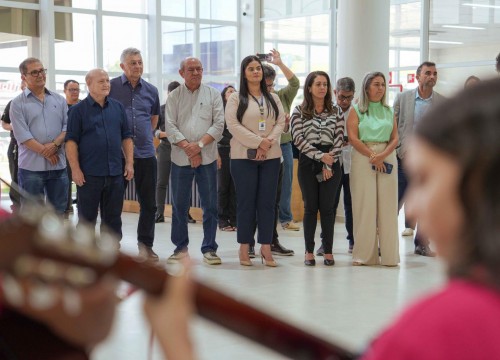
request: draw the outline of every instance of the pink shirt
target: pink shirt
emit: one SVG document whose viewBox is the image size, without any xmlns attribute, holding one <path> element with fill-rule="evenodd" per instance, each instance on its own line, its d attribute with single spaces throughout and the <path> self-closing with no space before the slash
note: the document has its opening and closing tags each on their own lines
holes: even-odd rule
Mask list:
<svg viewBox="0 0 500 360">
<path fill-rule="evenodd" d="M 386 360 L 397 359 L 411 360 L 476 359 L 500 359 L 500 292 L 482 285 L 463 280 L 453 280 L 444 289 L 409 308 L 399 319 L 371 344 L 361 359 L 366 360 L 382 359 Z"/>
</svg>

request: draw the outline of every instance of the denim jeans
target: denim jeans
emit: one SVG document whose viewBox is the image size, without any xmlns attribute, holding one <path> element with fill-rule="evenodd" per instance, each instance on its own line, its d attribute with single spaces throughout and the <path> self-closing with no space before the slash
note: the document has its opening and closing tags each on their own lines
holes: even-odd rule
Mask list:
<svg viewBox="0 0 500 360">
<path fill-rule="evenodd" d="M 85 183 L 81 186 L 77 186 L 78 202 L 78 210 L 79 224 L 84 221 L 95 226 L 99 207 L 101 210 L 101 227 L 106 226 L 113 230 L 117 236 L 121 239 L 122 235 L 122 223 L 121 216 L 124 199 L 124 186 L 123 175 L 113 176 L 93 176 L 85 175 Z"/>
<path fill-rule="evenodd" d="M 255 223 L 257 223 L 259 244 L 271 244 L 273 236 L 273 228 L 275 228 L 275 218 L 276 200 L 278 181 L 280 166 L 280 158 L 262 161 L 258 161 L 243 159 L 231 159 L 231 173 L 233 177 L 235 185 L 237 197 L 237 219 L 238 223 L 237 240 L 239 244 L 252 244 L 254 237 L 254 233 Z"/>
<path fill-rule="evenodd" d="M 293 216 L 291 212 L 291 196 L 292 190 L 293 168 L 293 157 L 292 146 L 291 141 L 287 143 L 281 144 L 281 148 L 283 157 L 283 167 L 284 165 L 283 173 L 281 193 L 280 201 L 279 206 L 279 220 L 282 224 L 290 222 L 293 220 Z"/>
<path fill-rule="evenodd" d="M 18 171 L 18 178 L 20 187 L 30 194 L 38 197 L 45 198 L 54 206 L 56 213 L 63 214 L 66 208 L 68 195 L 67 190 L 68 184 L 67 169 L 44 171 L 31 171 L 19 168 Z M 21 197 L 21 206 L 29 204 L 29 200 L 23 199 Z"/>
<path fill-rule="evenodd" d="M 196 182 L 201 201 L 201 205 L 203 212 L 203 226 L 204 236 L 200 252 L 205 253 L 211 251 L 216 251 L 218 246 L 215 240 L 217 228 L 217 164 L 215 160 L 213 163 L 193 168 L 190 166 L 179 166 L 173 163 L 171 170 L 172 202 L 172 215 L 171 240 L 176 247 L 175 251 L 179 251 L 187 249 L 189 242 L 187 221 L 190 204 L 193 177 Z"/>
<path fill-rule="evenodd" d="M 398 168 L 398 209 L 401 209 L 404 203 L 404 197 L 406 193 L 406 190 L 408 186 L 408 181 L 407 176 L 405 172 L 403 163 L 399 157 L 397 158 Z M 414 240 L 414 245 L 417 246 L 421 245 L 424 246 L 429 246 L 429 240 L 425 238 L 417 229 Z M 416 224 L 415 223 L 411 224 L 405 217 L 405 228 L 415 228 Z"/>
</svg>

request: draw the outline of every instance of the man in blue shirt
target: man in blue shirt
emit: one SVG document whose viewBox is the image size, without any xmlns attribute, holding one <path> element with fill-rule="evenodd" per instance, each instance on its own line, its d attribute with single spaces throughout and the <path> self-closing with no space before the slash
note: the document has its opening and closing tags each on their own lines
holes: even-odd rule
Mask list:
<svg viewBox="0 0 500 360">
<path fill-rule="evenodd" d="M 121 76 L 111 80 L 111 88 L 109 97 L 118 100 L 125 108 L 134 146 L 134 176 L 136 191 L 140 207 L 140 213 L 137 231 L 139 254 L 142 258 L 152 261 L 158 261 L 158 257 L 152 248 L 154 240 L 156 206 L 155 195 L 157 172 L 157 166 L 153 141 L 153 132 L 156 128 L 160 111 L 159 97 L 157 88 L 141 78 L 143 71 L 143 63 L 140 51 L 134 48 L 127 48 L 122 53 L 120 59 L 120 66 L 124 72 Z"/>
<path fill-rule="evenodd" d="M 68 180 L 66 169 L 66 159 L 64 150 L 61 146 L 65 139 L 67 120 L 67 106 L 65 98 L 45 88 L 46 80 L 46 70 L 40 60 L 32 57 L 24 60 L 19 66 L 22 80 L 26 82 L 27 88 L 11 102 L 10 117 L 14 134 L 19 146 L 18 165 L 18 178 L 20 187 L 31 194 L 42 197 L 46 196 L 48 200 L 54 207 L 57 213 L 63 214 L 66 208 Z M 25 203 L 25 199 L 21 199 L 21 204 Z"/>
<path fill-rule="evenodd" d="M 79 223 L 83 220 L 95 225 L 99 207 L 101 211 L 102 224 L 108 226 L 121 238 L 122 234 L 122 228 L 121 214 L 123 205 L 124 183 L 122 176 L 127 180 L 131 180 L 134 174 L 133 163 L 133 148 L 132 137 L 123 105 L 117 101 L 109 98 L 110 84 L 108 73 L 101 69 L 93 69 L 85 76 L 89 94 L 83 101 L 70 107 L 66 140 L 66 149 L 68 161 L 72 170 L 73 180 L 77 186 Z M 122 149 L 125 156 L 125 171 L 122 173 Z"/>
</svg>

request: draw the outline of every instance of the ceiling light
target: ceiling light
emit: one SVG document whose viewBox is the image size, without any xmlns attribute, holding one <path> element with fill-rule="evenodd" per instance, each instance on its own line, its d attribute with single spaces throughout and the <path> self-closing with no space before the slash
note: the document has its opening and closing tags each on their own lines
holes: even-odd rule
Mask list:
<svg viewBox="0 0 500 360">
<path fill-rule="evenodd" d="M 457 29 L 474 30 L 485 30 L 485 28 L 483 27 L 466 26 L 454 25 L 442 25 L 443 28 L 452 28 Z"/>
<path fill-rule="evenodd" d="M 433 40 L 429 40 L 429 43 L 444 44 L 460 45 L 464 43 L 463 42 L 453 41 L 447 41 Z"/>
<path fill-rule="evenodd" d="M 487 8 L 500 9 L 500 6 L 498 5 L 488 5 L 484 4 L 470 3 L 463 3 L 462 6 L 476 7 L 479 8 Z"/>
</svg>

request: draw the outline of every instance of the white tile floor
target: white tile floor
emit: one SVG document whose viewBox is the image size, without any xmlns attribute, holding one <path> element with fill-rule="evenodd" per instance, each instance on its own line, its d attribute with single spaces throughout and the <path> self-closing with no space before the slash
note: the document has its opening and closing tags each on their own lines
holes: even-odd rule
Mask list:
<svg viewBox="0 0 500 360">
<path fill-rule="evenodd" d="M 267 268 L 254 261 L 255 266 L 250 268 L 239 266 L 235 233 L 218 231 L 217 240 L 223 265 L 211 267 L 202 263 L 200 249 L 202 233 L 202 224 L 189 224 L 191 244 L 190 253 L 195 263 L 195 273 L 201 279 L 233 296 L 318 335 L 337 342 L 354 351 L 359 351 L 387 324 L 397 315 L 401 308 L 428 291 L 439 286 L 444 280 L 439 260 L 413 255 L 413 239 L 400 237 L 401 265 L 397 268 L 373 267 L 351 267 L 351 257 L 347 252 L 348 245 L 344 223 L 338 223 L 335 228 L 334 254 L 336 261 L 335 267 L 325 267 L 320 260 L 315 268 L 304 268 L 303 257 L 304 245 L 301 232 L 279 231 L 281 243 L 295 250 L 296 255 L 292 257 L 277 257 L 279 268 Z M 141 294 L 136 293 L 122 303 L 119 307 L 113 332 L 107 341 L 94 350 L 92 360 L 148 360 L 149 331 L 143 319 L 141 307 Z M 199 359 L 230 359 L 247 360 L 262 359 L 284 359 L 275 353 L 197 317 L 192 327 Z M 166 218 L 167 223 L 157 224 L 154 249 L 163 261 L 171 254 L 174 248 L 170 241 L 171 219 Z M 136 227 L 138 215 L 124 212 L 123 217 L 124 228 L 123 251 L 136 254 Z M 158 349 L 155 345 L 151 359 L 163 359 Z M 404 225 L 400 215 L 400 231 Z"/>
</svg>

